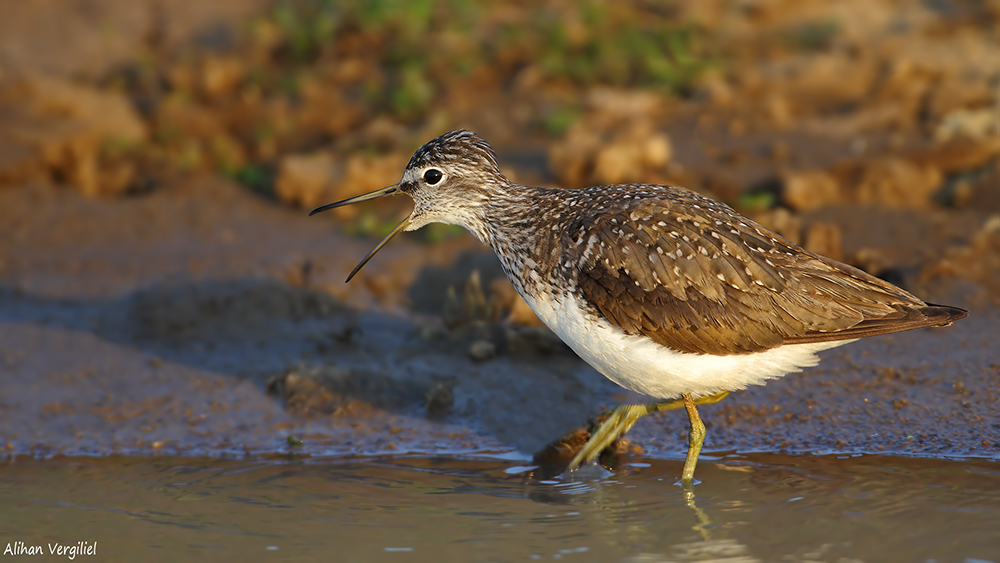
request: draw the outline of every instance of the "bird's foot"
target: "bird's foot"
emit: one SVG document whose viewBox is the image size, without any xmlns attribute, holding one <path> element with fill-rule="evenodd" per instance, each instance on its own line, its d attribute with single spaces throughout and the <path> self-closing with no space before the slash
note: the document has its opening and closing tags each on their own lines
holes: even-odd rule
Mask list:
<svg viewBox="0 0 1000 563">
<path fill-rule="evenodd" d="M 655 403 L 636 405 L 620 405 L 610 412 L 591 434 L 589 438 L 567 466 L 567 471 L 572 471 L 584 464 L 592 462 L 596 458 L 617 439 L 631 429 L 638 419 L 647 414 L 685 407 L 689 407 L 689 416 L 694 405 L 713 404 L 726 397 L 730 392 L 725 391 L 714 394 L 693 399 L 689 397 Z M 685 479 L 690 480 L 700 447 L 700 442 L 694 452 L 689 451 L 689 460 L 686 464 Z M 704 430 L 701 431 L 701 439 L 703 440 Z"/>
<path fill-rule="evenodd" d="M 652 405 L 619 405 L 592 433 L 588 440 L 568 465 L 567 471 L 571 471 L 583 464 L 592 462 L 603 450 L 609 446 L 621 435 L 627 432 L 639 418 L 651 412 L 648 408 Z"/>
</svg>

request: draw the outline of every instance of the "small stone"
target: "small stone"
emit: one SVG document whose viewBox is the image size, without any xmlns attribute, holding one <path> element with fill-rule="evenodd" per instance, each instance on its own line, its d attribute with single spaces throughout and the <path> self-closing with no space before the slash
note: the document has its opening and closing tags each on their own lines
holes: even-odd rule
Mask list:
<svg viewBox="0 0 1000 563">
<path fill-rule="evenodd" d="M 782 140 L 775 140 L 770 146 L 768 150 L 769 155 L 774 162 L 781 163 L 787 162 L 790 159 L 791 153 L 788 143 Z"/>
<path fill-rule="evenodd" d="M 962 108 L 951 111 L 943 117 L 934 132 L 935 141 L 944 142 L 956 138 L 963 138 L 976 140 L 985 139 L 1000 134 L 1000 126 L 996 108 L 988 108 L 973 109 L 973 110 Z"/>
<path fill-rule="evenodd" d="M 833 223 L 821 222 L 816 222 L 809 226 L 805 233 L 803 247 L 810 251 L 839 261 L 843 261 L 842 234 L 839 226 Z"/>
<path fill-rule="evenodd" d="M 419 326 L 418 333 L 421 339 L 427 341 L 432 341 L 442 339 L 448 335 L 448 330 L 442 321 L 438 320 L 433 320 L 424 323 Z"/>
<path fill-rule="evenodd" d="M 790 125 L 793 119 L 792 110 L 787 98 L 779 94 L 774 94 L 767 97 L 764 101 L 763 107 L 764 113 L 770 121 L 772 125 L 780 129 L 785 128 Z"/>
<path fill-rule="evenodd" d="M 854 201 L 867 204 L 879 204 L 898 207 L 922 207 L 929 204 L 933 193 L 939 189 L 943 181 L 943 175 L 940 170 L 929 165 L 923 165 L 899 158 L 886 158 L 869 162 L 862 170 L 859 181 L 854 184 Z"/>
<path fill-rule="evenodd" d="M 426 393 L 426 406 L 429 418 L 441 418 L 446 416 L 451 413 L 454 405 L 454 393 L 451 386 L 441 383 L 437 383 Z"/>
<path fill-rule="evenodd" d="M 814 209 L 840 200 L 840 185 L 835 177 L 826 172 L 816 170 L 814 171 L 797 171 L 783 173 L 781 177 L 782 188 L 781 193 L 782 202 L 789 207 L 796 210 L 805 210 Z"/>
<path fill-rule="evenodd" d="M 496 346 L 492 342 L 484 340 L 476 340 L 469 346 L 468 353 L 472 360 L 479 362 L 485 361 L 493 358 L 496 354 Z"/>
<path fill-rule="evenodd" d="M 926 111 L 933 117 L 938 118 L 958 110 L 980 107 L 992 112 L 995 118 L 995 109 L 990 108 L 995 102 L 995 92 L 988 77 L 981 74 L 968 76 L 964 76 L 960 73 L 956 73 L 949 76 L 941 77 L 926 99 Z"/>
<path fill-rule="evenodd" d="M 489 285 L 489 297 L 501 311 L 509 311 L 503 321 L 515 325 L 530 326 L 543 326 L 542 322 L 530 307 L 516 291 L 506 277 L 494 279 Z"/>
<path fill-rule="evenodd" d="M 645 141 L 642 152 L 642 156 L 643 164 L 650 168 L 659 168 L 667 165 L 672 157 L 672 147 L 668 136 L 662 133 L 658 133 L 649 136 Z"/>
<path fill-rule="evenodd" d="M 209 98 L 215 100 L 220 100 L 232 95 L 239 87 L 245 78 L 246 72 L 245 63 L 239 57 L 225 57 L 217 55 L 210 55 L 202 62 L 200 80 L 202 92 Z"/>
<path fill-rule="evenodd" d="M 927 150 L 907 155 L 907 159 L 919 165 L 935 167 L 945 174 L 953 174 L 957 172 L 984 167 L 1000 158 L 1000 137 L 995 136 L 981 139 L 957 138 Z"/>
<path fill-rule="evenodd" d="M 728 107 L 732 105 L 737 98 L 733 88 L 720 72 L 707 71 L 702 77 L 697 80 L 694 92 L 694 98 L 700 101 L 705 101 L 717 107 Z"/>
<path fill-rule="evenodd" d="M 662 174 L 673 156 L 672 146 L 667 134 L 655 130 L 650 116 L 636 111 L 637 107 L 647 107 L 654 112 L 659 104 L 657 96 L 622 96 L 606 92 L 590 98 L 591 113 L 569 127 L 563 140 L 549 150 L 549 165 L 564 187 L 600 184 L 611 184 L 643 181 Z"/>
<path fill-rule="evenodd" d="M 337 164 L 329 153 L 322 152 L 305 155 L 289 155 L 283 158 L 280 164 L 275 186 L 275 192 L 279 200 L 306 208 L 313 208 L 326 202 L 331 199 L 332 186 Z"/>
<path fill-rule="evenodd" d="M 801 244 L 802 220 L 797 216 L 791 213 L 787 208 L 779 207 L 754 215 L 753 217 L 755 221 L 784 237 L 794 244 Z"/>
</svg>

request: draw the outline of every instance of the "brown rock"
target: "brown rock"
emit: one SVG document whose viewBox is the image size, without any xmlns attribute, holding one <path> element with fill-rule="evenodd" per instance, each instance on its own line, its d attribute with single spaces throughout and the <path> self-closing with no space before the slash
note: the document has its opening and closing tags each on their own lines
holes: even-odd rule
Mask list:
<svg viewBox="0 0 1000 563">
<path fill-rule="evenodd" d="M 549 152 L 549 165 L 564 187 L 581 187 L 586 185 L 646 181 L 663 177 L 672 156 L 672 149 L 669 137 L 662 132 L 655 130 L 653 126 L 664 105 L 662 96 L 647 92 L 635 92 L 596 87 L 586 95 L 587 114 L 571 126 L 562 140 L 552 146 Z"/>
<path fill-rule="evenodd" d="M 841 185 L 834 176 L 826 172 L 817 170 L 809 171 L 789 171 L 781 174 L 781 197 L 782 203 L 795 210 L 806 210 L 837 202 L 841 199 Z"/>
<path fill-rule="evenodd" d="M 221 113 L 206 105 L 196 105 L 187 99 L 176 97 L 168 100 L 159 107 L 155 118 L 155 128 L 159 136 L 183 139 L 195 138 L 204 139 L 228 133 Z M 271 116 L 264 115 L 265 120 Z"/>
<path fill-rule="evenodd" d="M 714 71 L 708 71 L 704 75 L 697 79 L 694 89 L 694 98 L 700 101 L 705 101 L 712 105 L 722 108 L 729 107 L 733 104 L 737 97 L 732 86 L 721 73 Z"/>
<path fill-rule="evenodd" d="M 340 402 L 340 397 L 324 387 L 321 383 L 311 378 L 302 376 L 293 372 L 289 372 L 268 381 L 266 389 L 269 394 L 284 401 L 286 410 L 301 416 L 327 415 L 335 412 Z"/>
<path fill-rule="evenodd" d="M 852 200 L 858 203 L 877 204 L 899 207 L 922 207 L 930 204 L 932 194 L 939 189 L 943 181 L 943 176 L 940 170 L 930 165 L 924 165 L 900 158 L 885 158 L 868 162 L 862 167 L 858 180 L 851 189 Z"/>
<path fill-rule="evenodd" d="M 980 139 L 958 138 L 931 149 L 907 155 L 906 158 L 919 165 L 937 168 L 943 173 L 948 174 L 964 170 L 979 168 L 986 165 L 1000 157 L 1000 137 L 994 136 Z"/>
<path fill-rule="evenodd" d="M 967 184 L 968 193 L 964 194 L 956 203 L 963 207 L 971 209 L 976 209 L 982 212 L 987 212 L 1000 214 L 1000 166 L 993 168 L 992 173 L 988 174 L 974 182 Z"/>
<path fill-rule="evenodd" d="M 839 226 L 833 223 L 817 222 L 810 225 L 805 232 L 803 246 L 807 250 L 842 262 L 844 258 L 842 242 L 842 234 Z"/>
<path fill-rule="evenodd" d="M 656 113 L 663 100 L 662 96 L 649 91 L 637 90 L 618 89 L 603 87 L 596 87 L 586 93 L 586 102 L 588 109 L 593 116 L 604 121 L 606 126 L 616 122 L 631 121 L 648 117 Z"/>
<path fill-rule="evenodd" d="M 740 199 L 744 192 L 744 185 L 731 173 L 721 167 L 717 167 L 707 170 L 700 177 L 687 173 L 678 163 L 672 163 L 668 167 L 670 183 L 692 188 L 709 197 L 726 202 L 734 202 Z"/>
<path fill-rule="evenodd" d="M 380 155 L 356 154 L 347 158 L 344 169 L 344 173 L 335 186 L 335 196 L 339 198 L 348 197 L 394 184 L 400 180 L 401 171 L 409 160 L 409 154 L 403 153 L 389 153 Z"/>
<path fill-rule="evenodd" d="M 844 52 L 831 52 L 822 54 L 792 58 L 770 65 L 752 66 L 739 70 L 736 75 L 740 82 L 756 83 L 769 94 L 781 96 L 790 103 L 806 101 L 813 108 L 835 107 L 844 103 L 858 100 L 868 93 L 877 77 L 879 70 L 875 59 L 854 57 Z M 791 110 L 803 109 L 792 106 Z"/>
<path fill-rule="evenodd" d="M 992 106 L 995 100 L 995 91 L 988 76 L 976 74 L 967 76 L 962 73 L 954 72 L 943 77 L 929 95 L 926 109 L 931 116 L 940 118 L 957 109 Z"/>
<path fill-rule="evenodd" d="M 209 99 L 218 100 L 233 95 L 242 83 L 246 75 L 246 66 L 242 59 L 231 56 L 210 55 L 203 60 L 201 65 L 200 84 L 202 93 Z"/>
<path fill-rule="evenodd" d="M 880 74 L 873 90 L 871 99 L 880 103 L 888 102 L 912 108 L 922 105 L 933 82 L 939 78 L 938 73 L 905 56 L 898 59 L 886 61 L 880 70 Z"/>
<path fill-rule="evenodd" d="M 335 138 L 367 121 L 369 128 L 375 125 L 382 118 L 370 116 L 370 108 L 343 95 L 341 87 L 336 84 L 313 77 L 306 77 L 301 80 L 300 88 L 302 101 L 296 116 L 298 129 L 304 131 L 313 131 L 322 132 Z M 405 130 L 401 135 L 397 130 L 393 142 L 405 135 Z M 376 142 L 375 146 L 382 147 L 387 146 Z"/>
<path fill-rule="evenodd" d="M 570 127 L 565 137 L 549 149 L 548 154 L 549 166 L 565 188 L 581 187 L 587 182 L 593 168 L 593 156 L 600 147 L 601 139 L 599 135 L 588 127 L 579 123 Z"/>
<path fill-rule="evenodd" d="M 855 252 L 850 264 L 852 264 L 866 272 L 877 275 L 888 270 L 897 265 L 897 262 L 883 249 L 871 247 L 862 247 Z"/>
<path fill-rule="evenodd" d="M 997 109 L 987 107 L 978 109 L 966 109 L 962 108 L 951 111 L 944 115 L 934 132 L 935 139 L 940 142 L 948 141 L 954 139 L 969 139 L 975 141 L 985 141 L 986 146 L 1000 134 L 1000 126 Z"/>
<path fill-rule="evenodd" d="M 327 152 L 318 152 L 309 154 L 289 155 L 281 159 L 275 186 L 276 195 L 283 201 L 306 208 L 310 208 L 339 199 L 357 195 L 396 183 L 399 179 L 399 171 L 405 164 L 407 158 L 400 153 L 381 155 L 352 155 L 343 160 Z M 333 211 L 340 217 L 356 217 L 360 208 L 348 206 Z"/>
<path fill-rule="evenodd" d="M 980 229 L 968 243 L 949 248 L 941 259 L 925 268 L 920 275 L 921 282 L 940 277 L 956 277 L 974 282 L 980 285 L 986 293 L 996 299 L 1000 294 L 1000 213 L 986 219 Z"/>
<path fill-rule="evenodd" d="M 37 147 L 21 138 L 13 124 L 16 118 L 9 112 L 4 112 L 5 127 L 0 128 L 0 184 L 14 184 L 29 181 L 46 181 L 50 176 L 47 165 L 41 158 L 40 152 Z"/>
<path fill-rule="evenodd" d="M 786 208 L 778 207 L 754 215 L 753 219 L 762 225 L 784 237 L 794 244 L 801 244 L 802 221 L 798 216 L 794 215 Z"/>
<path fill-rule="evenodd" d="M 102 139 L 114 139 L 119 141 L 133 143 L 143 141 L 147 135 L 145 125 L 133 109 L 128 99 L 123 95 L 112 92 L 105 92 L 83 84 L 77 84 L 65 79 L 47 76 L 40 74 L 24 76 L 25 85 L 30 92 L 32 111 L 37 115 L 56 116 L 73 120 L 86 127 L 88 133 Z"/>
<path fill-rule="evenodd" d="M 313 208 L 333 200 L 333 181 L 341 175 L 339 168 L 341 167 L 329 153 L 320 152 L 306 155 L 288 155 L 281 160 L 275 184 L 275 193 L 281 201 L 305 208 Z"/>
<path fill-rule="evenodd" d="M 765 98 L 762 109 L 772 125 L 777 128 L 782 129 L 788 127 L 792 122 L 794 117 L 792 112 L 791 105 L 786 97 L 779 94 L 772 94 Z"/>
<path fill-rule="evenodd" d="M 108 146 L 128 146 L 144 141 L 147 129 L 124 96 L 57 78 L 36 74 L 29 74 L 10 78 L 0 83 L 0 115 L 4 115 L 4 127 L 0 139 L 0 181 L 17 182 L 30 178 L 51 177 L 66 181 L 84 193 L 90 195 L 121 193 L 131 182 L 134 171 L 129 163 L 112 159 L 105 154 Z"/>
<path fill-rule="evenodd" d="M 454 394 L 453 385 L 442 383 L 436 383 L 427 393 L 425 399 L 425 404 L 429 418 L 441 418 L 451 414 L 454 406 Z"/>
<path fill-rule="evenodd" d="M 501 311 L 508 311 L 504 321 L 513 324 L 527 326 L 543 326 L 543 324 L 507 279 L 502 277 L 492 281 L 489 286 L 489 292 L 490 298 Z"/>
<path fill-rule="evenodd" d="M 662 170 L 669 162 L 672 155 L 672 149 L 669 138 L 665 133 L 653 131 L 646 120 L 638 120 L 603 131 L 596 122 L 584 120 L 572 126 L 563 141 L 553 146 L 549 153 L 550 166 L 566 187 L 590 184 L 611 184 L 646 180 L 651 172 Z"/>
</svg>

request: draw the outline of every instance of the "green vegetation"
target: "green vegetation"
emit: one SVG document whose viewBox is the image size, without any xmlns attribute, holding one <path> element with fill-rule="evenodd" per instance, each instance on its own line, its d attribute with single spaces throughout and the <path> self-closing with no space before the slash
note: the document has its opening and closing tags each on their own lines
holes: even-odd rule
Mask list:
<svg viewBox="0 0 1000 563">
<path fill-rule="evenodd" d="M 413 141 L 406 132 L 439 129 L 432 120 L 448 123 L 452 104 L 460 100 L 465 108 L 480 97 L 492 103 L 509 95 L 510 108 L 517 107 L 527 128 L 554 137 L 563 136 L 585 111 L 582 93 L 594 85 L 682 92 L 715 60 L 703 45 L 703 31 L 679 23 L 659 5 L 635 1 L 611 5 L 596 1 L 546 0 L 540 3 L 479 3 L 468 0 L 292 0 L 277 5 L 247 24 L 244 34 L 229 51 L 207 53 L 151 51 L 135 67 L 108 80 L 127 90 L 150 123 L 150 141 L 134 153 L 122 147 L 110 147 L 108 153 L 148 161 L 154 168 L 219 173 L 262 195 L 274 197 L 274 175 L 282 156 L 334 145 L 342 152 L 405 150 Z M 360 235 L 378 236 L 396 225 L 366 210 L 347 230 Z M 425 230 L 424 240 L 434 243 L 457 235 L 450 226 Z"/>
<path fill-rule="evenodd" d="M 247 74 L 247 79 L 270 96 L 302 96 L 300 85 L 310 80 L 349 95 L 364 105 L 366 115 L 389 115 L 397 122 L 415 124 L 428 117 L 442 94 L 470 86 L 462 81 L 474 81 L 477 88 L 502 89 L 515 82 L 525 69 L 532 69 L 542 90 L 548 86 L 580 88 L 598 84 L 620 87 L 645 87 L 674 93 L 686 89 L 698 74 L 714 62 L 702 45 L 699 29 L 679 24 L 657 7 L 639 2 L 613 5 L 591 0 L 583 2 L 553 1 L 510 8 L 461 0 L 305 0 L 279 6 L 251 27 L 253 39 L 265 54 Z M 533 119 L 548 136 L 561 137 L 583 113 L 578 103 L 543 110 Z M 227 175 L 258 193 L 270 194 L 272 179 L 266 168 L 253 164 L 236 167 L 217 157 Z M 387 220 L 367 209 L 344 229 L 354 235 L 382 237 L 395 226 L 395 220 Z M 423 241 L 435 243 L 460 235 L 462 230 L 451 226 L 436 225 L 423 231 Z M 358 73 L 345 80 L 327 81 L 352 63 L 364 65 Z M 279 143 L 282 134 L 270 133 Z"/>
<path fill-rule="evenodd" d="M 299 63 L 307 63 L 315 60 L 325 45 L 333 40 L 337 24 L 335 13 L 331 10 L 333 2 L 320 2 L 313 5 L 303 4 L 298 6 L 286 4 L 275 7 L 272 12 L 270 18 L 280 31 L 283 39 L 284 53 L 292 60 Z"/>
<path fill-rule="evenodd" d="M 439 223 L 434 223 L 427 226 L 420 230 L 423 240 L 432 244 L 437 243 L 460 236 L 466 233 L 466 230 L 461 226 Z"/>
<path fill-rule="evenodd" d="M 344 224 L 344 231 L 353 236 L 365 236 L 375 238 L 382 238 L 387 235 L 395 228 L 400 219 L 383 219 L 378 215 L 369 207 L 366 206 L 358 218 Z"/>
<path fill-rule="evenodd" d="M 710 59 L 699 52 L 697 31 L 691 27 L 678 25 L 659 15 L 636 13 L 641 11 L 593 2 L 582 4 L 577 14 L 540 14 L 531 27 L 512 34 L 531 57 L 535 57 L 547 77 L 568 79 L 578 84 L 598 83 L 619 86 L 644 86 L 677 91 L 685 87 L 710 64 Z"/>
<path fill-rule="evenodd" d="M 600 2 L 548 2 L 512 11 L 461 0 L 430 1 L 374 0 L 312 0 L 278 7 L 269 15 L 271 30 L 277 34 L 276 59 L 296 65 L 322 65 L 358 55 L 380 68 L 382 74 L 365 82 L 366 97 L 381 111 L 407 122 L 418 120 L 448 84 L 476 73 L 490 75 L 494 82 L 507 83 L 521 70 L 534 65 L 548 81 L 567 81 L 577 86 L 600 84 L 627 87 L 648 87 L 675 92 L 683 90 L 714 61 L 702 44 L 700 30 L 678 23 L 654 6 L 638 3 L 610 5 Z M 283 85 L 281 80 L 256 77 L 259 84 Z M 556 124 L 556 131 L 566 128 Z"/>
<path fill-rule="evenodd" d="M 273 195 L 274 187 L 274 171 L 264 166 L 258 165 L 249 165 L 240 168 L 232 169 L 223 169 L 224 175 L 238 183 L 248 188 L 255 193 L 269 197 Z"/>
<path fill-rule="evenodd" d="M 742 211 L 747 212 L 758 212 L 774 208 L 777 204 L 777 195 L 772 191 L 749 191 L 743 193 L 740 197 L 737 203 L 737 207 Z"/>
<path fill-rule="evenodd" d="M 575 107 L 567 106 L 560 106 L 545 114 L 542 118 L 542 126 L 548 135 L 554 137 L 561 137 L 579 118 L 581 114 L 581 110 Z"/>
<path fill-rule="evenodd" d="M 792 30 L 784 35 L 784 41 L 790 46 L 798 50 L 809 51 L 818 51 L 828 49 L 834 38 L 840 31 L 840 24 L 833 20 L 823 20 L 823 21 L 807 23 Z"/>
</svg>

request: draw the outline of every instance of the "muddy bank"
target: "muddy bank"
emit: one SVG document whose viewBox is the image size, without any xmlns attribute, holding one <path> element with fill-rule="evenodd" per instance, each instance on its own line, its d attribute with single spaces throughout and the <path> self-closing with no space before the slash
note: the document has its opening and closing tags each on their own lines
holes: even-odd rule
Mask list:
<svg viewBox="0 0 1000 563">
<path fill-rule="evenodd" d="M 518 182 L 573 187 L 609 182 L 678 183 L 719 197 L 796 243 L 877 274 L 929 300 L 968 308 L 972 315 L 953 327 L 871 339 L 828 352 L 819 367 L 741 393 L 704 410 L 710 451 L 879 452 L 938 457 L 999 456 L 997 337 L 1000 332 L 1000 135 L 996 118 L 999 73 L 981 61 L 1000 60 L 994 33 L 995 5 L 942 3 L 901 8 L 890 2 L 666 5 L 661 11 L 640 3 L 592 13 L 562 0 L 523 8 L 400 12 L 364 2 L 265 4 L 127 3 L 105 0 L 71 12 L 43 2 L 20 6 L 0 30 L 0 307 L 0 438 L 9 456 L 112 453 L 222 455 L 506 452 L 521 457 L 620 401 L 639 400 L 604 380 L 543 329 L 502 277 L 495 259 L 470 237 L 445 226 L 398 238 L 346 286 L 346 274 L 409 207 L 403 198 L 310 219 L 304 213 L 312 205 L 394 183 L 414 147 L 452 128 L 473 128 L 495 145 L 502 169 Z M 668 414 L 641 421 L 631 437 L 652 456 L 679 456 L 685 444 L 682 416 Z"/>
<path fill-rule="evenodd" d="M 93 200 L 41 186 L 0 194 L 10 234 L 3 239 L 3 290 L 0 294 L 0 348 L 7 391 L 0 417 L 0 429 L 9 456 L 111 453 L 238 455 L 296 451 L 318 456 L 400 452 L 530 452 L 619 401 L 635 400 L 584 364 L 544 328 L 516 324 L 461 303 L 449 313 L 449 299 L 468 297 L 464 281 L 481 266 L 486 295 L 496 290 L 494 258 L 467 238 L 433 245 L 406 239 L 394 242 L 347 286 L 341 279 L 372 242 L 338 235 L 329 222 L 276 206 L 223 181 L 198 179 L 136 199 Z M 981 295 L 987 289 L 949 274 L 931 296 L 971 307 L 973 315 L 953 327 L 871 339 L 825 353 L 821 366 L 741 393 L 704 410 L 710 451 L 887 452 L 915 455 L 996 457 L 1000 448 L 1000 427 L 994 416 L 1000 383 L 995 347 L 1000 310 Z M 653 456 L 679 456 L 686 442 L 683 417 L 666 414 L 638 424 L 631 437 Z M 452 298 L 447 287 L 418 281 L 426 277 L 454 280 Z M 881 215 L 880 228 L 889 230 L 890 213 Z M 891 257 L 897 241 L 881 249 Z M 290 446 L 288 435 L 305 443 Z"/>
</svg>

